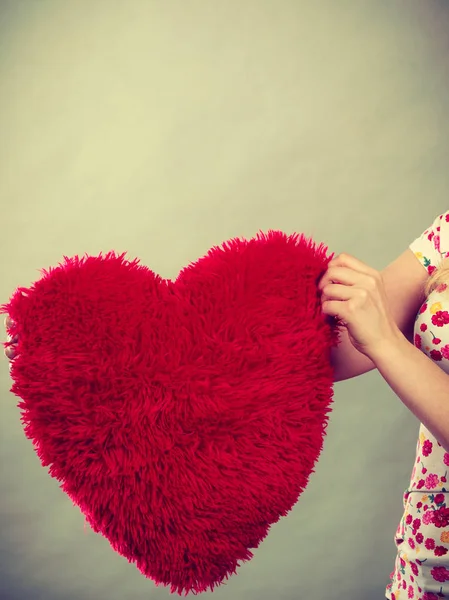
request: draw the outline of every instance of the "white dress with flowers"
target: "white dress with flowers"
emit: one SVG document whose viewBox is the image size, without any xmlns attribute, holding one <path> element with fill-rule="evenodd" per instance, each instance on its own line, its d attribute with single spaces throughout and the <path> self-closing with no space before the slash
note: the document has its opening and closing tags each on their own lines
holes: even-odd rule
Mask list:
<svg viewBox="0 0 449 600">
<path fill-rule="evenodd" d="M 395 535 L 395 542 L 398 552 L 390 583 L 386 590 L 386 598 L 393 600 L 437 600 L 449 597 L 449 455 L 429 431 L 421 423 L 415 461 L 409 486 L 404 495 L 404 513 Z M 444 283 L 431 293 L 419 310 L 414 327 L 414 344 L 449 375 L 449 290 Z M 432 225 L 418 238 L 409 247 L 429 273 L 436 269 L 444 258 L 449 256 L 449 211 L 437 217 Z"/>
</svg>

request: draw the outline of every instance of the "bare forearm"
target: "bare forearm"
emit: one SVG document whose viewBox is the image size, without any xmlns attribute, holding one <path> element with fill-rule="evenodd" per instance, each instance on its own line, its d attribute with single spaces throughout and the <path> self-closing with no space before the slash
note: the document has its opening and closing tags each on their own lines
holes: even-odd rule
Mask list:
<svg viewBox="0 0 449 600">
<path fill-rule="evenodd" d="M 338 346 L 331 348 L 330 358 L 333 369 L 333 377 L 334 383 L 346 380 L 366 373 L 376 368 L 375 365 L 368 357 L 361 353 L 354 347 L 349 338 L 346 329 L 342 329 L 340 333 Z"/>
<path fill-rule="evenodd" d="M 397 339 L 386 343 L 374 353 L 369 356 L 382 376 L 404 404 L 434 436 L 449 453 L 449 375 L 447 374 L 421 351 L 408 341 L 399 331 Z"/>
</svg>

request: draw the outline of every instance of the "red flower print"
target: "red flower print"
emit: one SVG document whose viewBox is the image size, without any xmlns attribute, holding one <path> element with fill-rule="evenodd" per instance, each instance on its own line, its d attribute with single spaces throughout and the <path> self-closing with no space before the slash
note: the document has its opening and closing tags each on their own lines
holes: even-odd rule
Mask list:
<svg viewBox="0 0 449 600">
<path fill-rule="evenodd" d="M 427 269 L 430 276 L 436 269 L 436 267 L 431 265 Z"/>
<path fill-rule="evenodd" d="M 435 567 L 431 569 L 431 574 L 434 580 L 440 582 L 444 582 L 449 581 L 449 571 L 447 568 L 443 567 Z"/>
<path fill-rule="evenodd" d="M 434 236 L 433 240 L 435 249 L 439 252 L 440 252 L 440 234 L 439 236 L 437 232 Z M 435 231 L 440 232 L 440 227 L 437 227 Z"/>
<path fill-rule="evenodd" d="M 423 510 L 424 512 L 428 510 L 428 505 L 427 504 L 423 506 Z"/>
<path fill-rule="evenodd" d="M 401 557 L 400 560 L 401 568 L 405 568 L 406 564 L 404 560 Z"/>
<path fill-rule="evenodd" d="M 429 525 L 429 524 L 433 523 L 433 513 L 434 511 L 429 510 L 423 514 L 422 521 L 425 525 Z"/>
<path fill-rule="evenodd" d="M 410 585 L 408 589 L 408 597 L 409 599 L 413 599 L 414 597 L 414 591 L 412 586 Z"/>
<path fill-rule="evenodd" d="M 406 517 L 406 524 L 410 525 L 411 524 L 413 520 L 413 516 L 410 514 L 409 513 Z"/>
<path fill-rule="evenodd" d="M 428 456 L 431 454 L 433 446 L 432 442 L 429 440 L 425 440 L 422 450 L 422 454 L 427 457 Z"/>
<path fill-rule="evenodd" d="M 413 520 L 413 529 L 417 530 L 419 529 L 421 524 L 421 520 L 418 518 L 417 518 Z"/>
<path fill-rule="evenodd" d="M 419 349 L 421 349 L 422 345 L 421 340 L 421 338 L 419 334 L 415 334 L 414 339 L 414 345 Z"/>
<path fill-rule="evenodd" d="M 432 343 L 436 345 L 440 344 L 441 343 L 441 339 L 436 337 L 434 339 L 433 337 Z"/>
<path fill-rule="evenodd" d="M 402 583 L 402 586 L 404 590 L 407 588 L 406 580 L 404 579 Z"/>
<path fill-rule="evenodd" d="M 412 571 L 415 576 L 418 576 L 418 568 L 416 564 L 412 561 L 410 561 L 410 566 Z"/>
<path fill-rule="evenodd" d="M 425 545 L 426 549 L 431 550 L 435 548 L 435 540 L 432 538 L 427 538 L 425 541 Z"/>
<path fill-rule="evenodd" d="M 443 357 L 442 356 L 441 352 L 437 350 L 432 350 L 430 353 L 430 358 L 433 360 L 437 362 L 441 361 Z"/>
<path fill-rule="evenodd" d="M 424 538 L 423 534 L 419 532 L 420 533 L 417 533 L 415 537 L 416 541 L 418 544 L 422 544 Z"/>
<path fill-rule="evenodd" d="M 423 465 L 422 470 L 422 474 L 426 474 L 427 472 L 427 467 L 426 469 Z"/>
<path fill-rule="evenodd" d="M 420 326 L 420 330 L 423 332 L 425 332 L 427 329 L 427 325 L 424 323 L 423 322 Z"/>
<path fill-rule="evenodd" d="M 421 307 L 419 311 L 419 314 L 421 314 L 425 312 L 427 308 L 427 302 L 425 302 Z"/>
<path fill-rule="evenodd" d="M 433 517 L 432 521 L 435 526 L 439 528 L 445 527 L 449 525 L 449 508 L 441 507 L 433 512 L 432 518 Z"/>
<path fill-rule="evenodd" d="M 447 555 L 448 550 L 442 546 L 437 546 L 434 551 L 435 556 L 444 556 L 446 553 Z"/>
<path fill-rule="evenodd" d="M 422 506 L 422 502 L 418 502 L 416 505 L 416 506 L 419 510 Z"/>
<path fill-rule="evenodd" d="M 423 479 L 420 479 L 417 485 L 417 489 L 421 489 L 424 486 L 425 482 Z"/>
<path fill-rule="evenodd" d="M 432 473 L 427 476 L 427 477 L 425 481 L 425 484 L 428 489 L 432 489 L 436 487 L 437 486 L 439 482 L 439 478 L 437 474 L 433 473 Z"/>
<path fill-rule="evenodd" d="M 440 348 L 443 358 L 448 359 L 449 359 L 449 345 L 446 345 Z M 439 444 L 440 446 L 442 445 L 440 444 Z"/>
<path fill-rule="evenodd" d="M 444 494 L 440 493 L 439 493 L 435 495 L 434 500 L 436 504 L 440 504 L 444 502 L 445 496 L 444 498 Z"/>
<path fill-rule="evenodd" d="M 432 324 L 438 327 L 441 327 L 449 323 L 449 312 L 447 311 L 438 311 L 431 317 Z"/>
<path fill-rule="evenodd" d="M 444 464 L 447 466 L 449 466 L 449 453 L 445 452 L 443 459 Z"/>
<path fill-rule="evenodd" d="M 410 548 L 414 549 L 415 547 L 415 542 L 411 536 L 408 540 L 408 545 L 409 543 Z"/>
</svg>

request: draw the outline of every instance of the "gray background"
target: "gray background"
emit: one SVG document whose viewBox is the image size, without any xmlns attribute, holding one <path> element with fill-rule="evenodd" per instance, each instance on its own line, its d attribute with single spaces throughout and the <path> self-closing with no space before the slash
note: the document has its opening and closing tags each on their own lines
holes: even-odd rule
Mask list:
<svg viewBox="0 0 449 600">
<path fill-rule="evenodd" d="M 337 253 L 345 251 L 382 270 L 448 206 L 449 180 L 449 2 L 441 1 L 159 0 L 0 1 L 0 106 L 1 298 L 5 303 L 17 285 L 27 286 L 40 277 L 38 269 L 57 264 L 66 255 L 126 250 L 166 277 L 174 277 L 184 264 L 202 255 L 211 246 L 233 236 L 251 236 L 261 229 L 276 228 L 307 233 Z M 393 538 L 413 461 L 418 425 L 376 371 L 335 386 L 335 404 L 324 451 L 310 485 L 290 515 L 277 524 L 255 555 L 227 584 L 213 593 L 215 599 L 381 599 L 394 561 Z M 84 527 L 83 517 L 41 467 L 21 429 L 6 359 L 1 370 L 0 448 L 1 452 L 0 551 L 1 598 L 43 600 L 163 599 L 170 597 L 112 551 L 107 541 Z"/>
</svg>

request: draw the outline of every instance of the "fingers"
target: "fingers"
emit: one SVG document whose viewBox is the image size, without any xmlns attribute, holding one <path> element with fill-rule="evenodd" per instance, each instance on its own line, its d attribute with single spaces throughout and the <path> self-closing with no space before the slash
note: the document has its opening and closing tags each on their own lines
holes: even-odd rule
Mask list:
<svg viewBox="0 0 449 600">
<path fill-rule="evenodd" d="M 15 356 L 15 346 L 11 346 L 7 348 L 6 348 L 4 352 L 6 356 L 9 360 L 12 360 Z"/>
<path fill-rule="evenodd" d="M 4 350 L 5 356 L 10 360 L 11 360 L 15 357 L 16 349 L 15 343 L 16 344 L 18 340 L 18 334 L 11 338 L 8 334 L 8 341 L 12 342 L 13 344 L 14 345 L 10 346 Z M 9 315 L 5 318 L 4 324 L 7 329 L 12 327 L 13 326 L 13 322 Z"/>
</svg>

